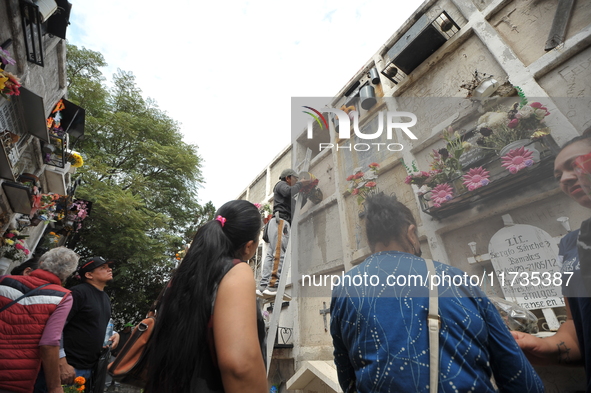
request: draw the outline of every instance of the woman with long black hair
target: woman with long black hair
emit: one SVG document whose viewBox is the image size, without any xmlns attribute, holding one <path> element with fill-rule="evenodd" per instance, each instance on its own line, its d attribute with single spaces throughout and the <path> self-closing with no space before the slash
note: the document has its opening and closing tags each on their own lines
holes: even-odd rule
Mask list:
<svg viewBox="0 0 591 393">
<path fill-rule="evenodd" d="M 148 352 L 149 380 L 145 391 L 150 393 L 215 392 L 268 392 L 262 348 L 264 340 L 264 323 L 256 305 L 255 282 L 251 268 L 244 262 L 253 257 L 256 251 L 261 227 L 261 218 L 257 208 L 249 202 L 241 200 L 225 203 L 216 213 L 216 218 L 199 229 L 186 256 L 175 273 L 165 293 L 162 304 L 158 311 L 158 319 Z"/>
</svg>

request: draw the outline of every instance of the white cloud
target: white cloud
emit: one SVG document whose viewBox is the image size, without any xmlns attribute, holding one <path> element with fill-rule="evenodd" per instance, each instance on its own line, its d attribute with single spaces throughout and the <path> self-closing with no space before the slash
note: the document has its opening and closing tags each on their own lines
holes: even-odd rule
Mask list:
<svg viewBox="0 0 591 393">
<path fill-rule="evenodd" d="M 109 0 L 77 2 L 73 4 L 68 40 L 73 44 L 101 52 L 109 64 L 108 77 L 118 68 L 133 72 L 144 95 L 156 99 L 160 107 L 181 123 L 187 142 L 198 145 L 200 154 L 204 159 L 203 173 L 206 183 L 199 193 L 201 202 L 212 200 L 217 208 L 226 201 L 235 198 L 248 184 L 290 141 L 290 96 L 331 96 L 336 94 L 413 12 L 422 3 L 418 0 L 381 2 L 376 0 L 356 1 L 319 1 L 282 2 L 267 0 L 252 1 L 200 2 L 177 0 L 166 2 L 146 0 L 141 3 Z"/>
</svg>

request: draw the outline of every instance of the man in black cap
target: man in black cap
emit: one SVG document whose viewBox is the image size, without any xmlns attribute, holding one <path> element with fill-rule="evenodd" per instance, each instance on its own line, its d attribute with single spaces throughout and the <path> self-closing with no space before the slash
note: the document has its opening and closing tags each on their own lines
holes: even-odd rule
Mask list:
<svg viewBox="0 0 591 393">
<path fill-rule="evenodd" d="M 60 359 L 60 372 L 63 384 L 72 384 L 75 377 L 82 376 L 91 383 L 94 377 L 100 380 L 100 376 L 93 376 L 93 370 L 101 356 L 107 326 L 111 317 L 111 306 L 109 298 L 104 289 L 108 282 L 113 280 L 111 262 L 101 257 L 94 257 L 84 261 L 79 265 L 78 272 L 82 283 L 71 288 L 73 299 L 73 305 L 63 332 L 63 344 L 65 356 Z M 112 348 L 116 348 L 119 341 L 119 333 L 114 333 L 109 339 L 112 343 Z M 86 389 L 89 393 L 94 390 Z"/>
<path fill-rule="evenodd" d="M 271 219 L 268 224 L 268 231 L 269 245 L 263 265 L 262 276 L 257 291 L 257 295 L 261 297 L 271 297 L 276 295 L 278 285 L 285 253 L 288 244 L 292 217 L 292 211 L 295 195 L 300 192 L 301 188 L 311 182 L 308 178 L 298 181 L 298 174 L 292 169 L 284 169 L 280 176 L 280 181 L 274 186 L 273 214 L 275 218 Z"/>
</svg>

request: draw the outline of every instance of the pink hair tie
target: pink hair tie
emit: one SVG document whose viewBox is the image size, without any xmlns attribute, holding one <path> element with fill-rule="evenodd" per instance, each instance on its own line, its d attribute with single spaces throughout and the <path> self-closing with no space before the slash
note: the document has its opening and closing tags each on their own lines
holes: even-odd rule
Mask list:
<svg viewBox="0 0 591 393">
<path fill-rule="evenodd" d="M 216 220 L 220 222 L 221 223 L 221 227 L 223 228 L 225 224 L 226 220 L 226 218 L 225 218 L 220 215 L 219 214 L 216 218 Z"/>
</svg>

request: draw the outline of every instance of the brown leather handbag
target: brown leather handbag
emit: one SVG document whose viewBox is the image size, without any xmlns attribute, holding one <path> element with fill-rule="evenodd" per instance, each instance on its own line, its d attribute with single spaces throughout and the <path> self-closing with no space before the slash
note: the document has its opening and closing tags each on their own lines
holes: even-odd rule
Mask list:
<svg viewBox="0 0 591 393">
<path fill-rule="evenodd" d="M 133 329 L 131 334 L 124 346 L 120 349 L 115 361 L 109 364 L 108 369 L 109 375 L 117 382 L 144 388 L 147 382 L 147 369 L 146 358 L 148 343 L 155 327 L 157 310 L 167 286 L 166 285 L 150 309 L 146 317 Z"/>
</svg>

